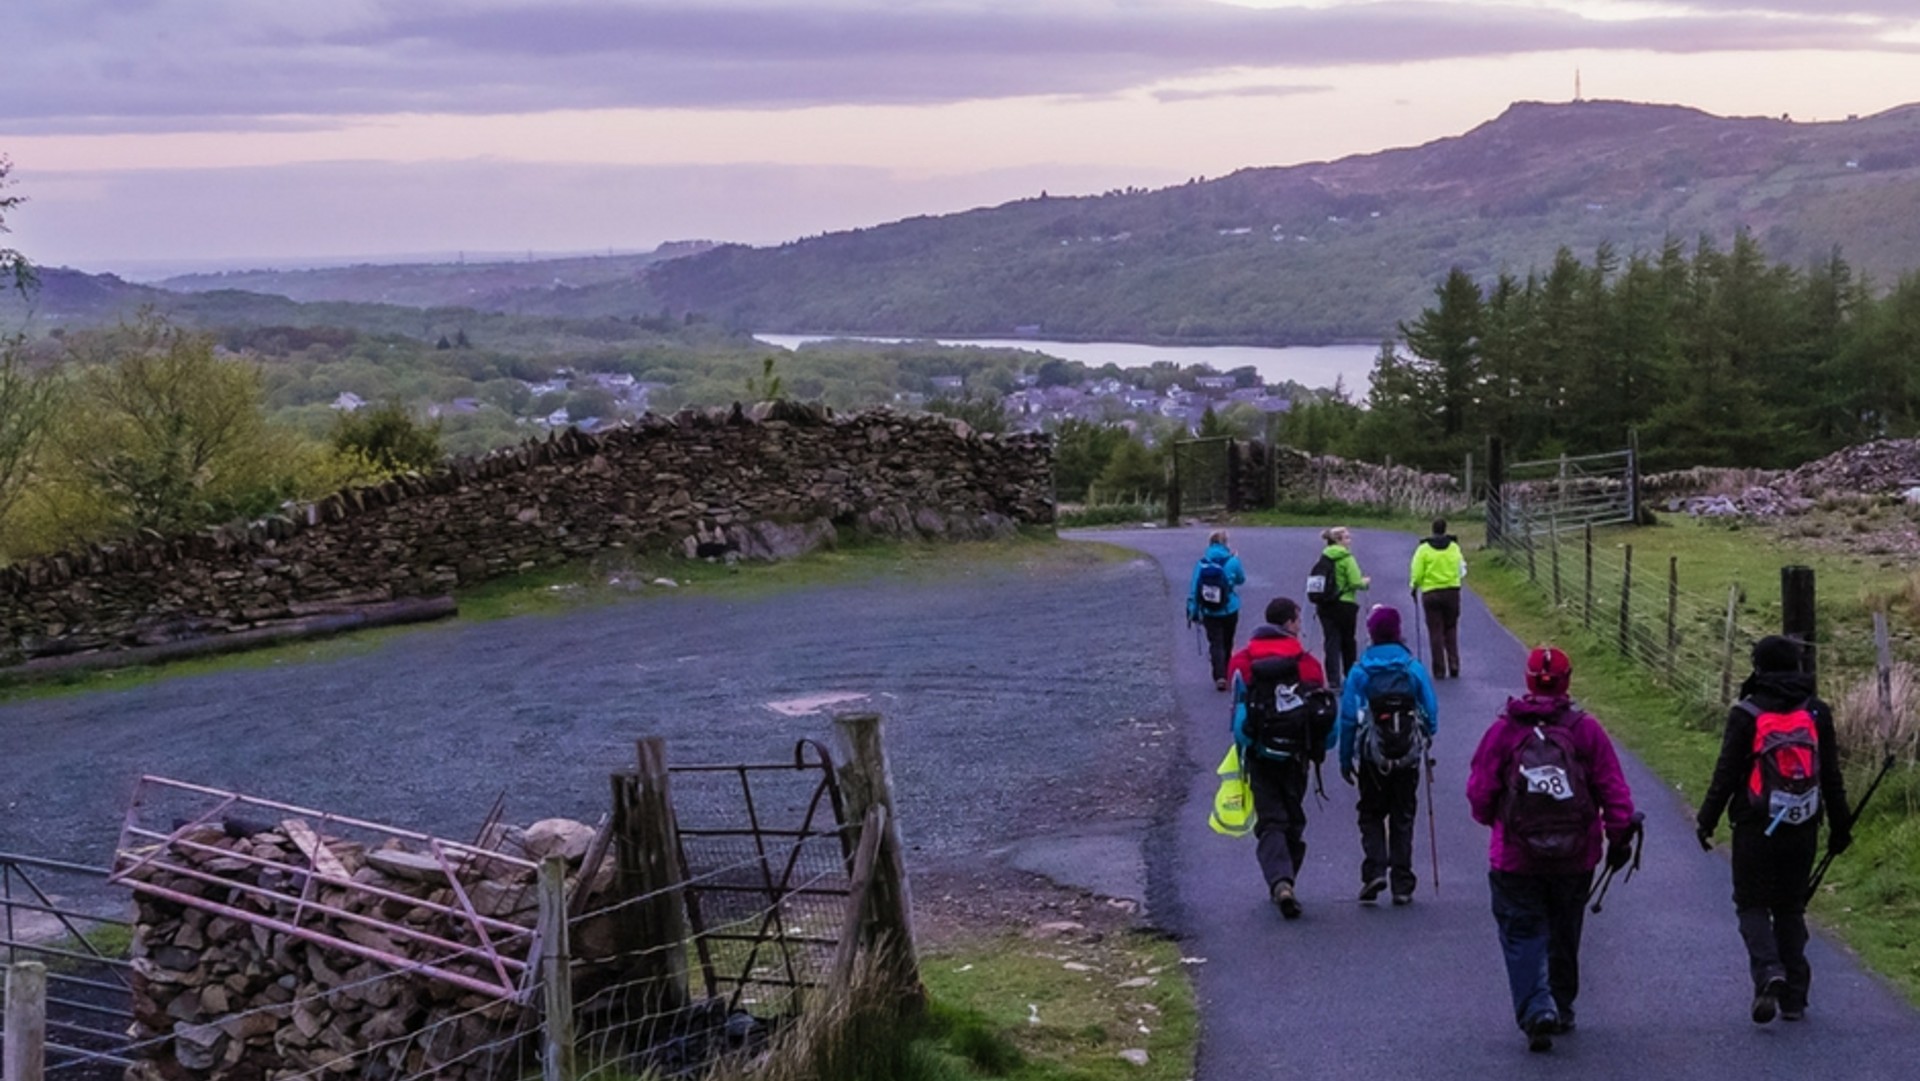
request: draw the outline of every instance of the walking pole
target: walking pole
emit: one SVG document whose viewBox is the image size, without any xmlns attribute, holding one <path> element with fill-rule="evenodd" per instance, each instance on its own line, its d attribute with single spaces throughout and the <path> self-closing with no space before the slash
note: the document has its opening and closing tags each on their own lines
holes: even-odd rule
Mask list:
<svg viewBox="0 0 1920 1081">
<path fill-rule="evenodd" d="M 1430 852 L 1432 867 L 1432 883 L 1435 896 L 1439 896 L 1440 886 L 1438 868 L 1437 837 L 1437 827 L 1434 812 L 1434 798 L 1433 777 L 1435 761 L 1429 754 L 1425 757 L 1428 805 L 1428 815 L 1430 839 Z"/>
<path fill-rule="evenodd" d="M 1881 782 L 1895 763 L 1895 755 L 1889 752 L 1884 759 L 1881 768 L 1859 801 L 1852 810 L 1851 821 L 1858 821 L 1860 814 L 1871 799 Z M 1820 884 L 1837 854 L 1829 848 L 1815 869 L 1808 884 L 1806 898 L 1810 902 L 1816 894 Z"/>
<path fill-rule="evenodd" d="M 1421 604 L 1419 590 L 1415 588 L 1409 591 L 1412 597 L 1413 608 L 1412 617 L 1415 624 L 1416 640 L 1416 648 L 1415 653 L 1416 659 L 1422 658 L 1424 654 L 1423 626 L 1424 622 L 1424 614 Z"/>
</svg>

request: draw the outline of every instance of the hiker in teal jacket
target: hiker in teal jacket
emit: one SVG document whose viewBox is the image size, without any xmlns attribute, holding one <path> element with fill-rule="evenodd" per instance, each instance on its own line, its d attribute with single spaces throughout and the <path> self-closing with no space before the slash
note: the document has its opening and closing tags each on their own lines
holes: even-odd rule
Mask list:
<svg viewBox="0 0 1920 1081">
<path fill-rule="evenodd" d="M 1199 620 L 1204 626 L 1209 646 L 1211 672 L 1217 690 L 1226 691 L 1228 663 L 1233 652 L 1240 604 L 1238 589 L 1246 580 L 1241 563 L 1228 545 L 1228 534 L 1224 529 L 1210 533 L 1208 549 L 1195 564 L 1187 592 L 1186 613 L 1189 624 Z M 1203 596 L 1210 584 L 1203 581 L 1203 577 L 1214 580 L 1210 587 L 1218 590 L 1217 600 Z"/>
<path fill-rule="evenodd" d="M 1357 655 L 1358 593 L 1370 586 L 1370 578 L 1363 574 L 1348 546 L 1351 540 L 1350 531 L 1345 526 L 1334 526 L 1323 531 L 1322 536 L 1326 546 L 1322 553 L 1334 566 L 1333 600 L 1316 606 L 1321 627 L 1326 658 L 1325 669 L 1329 685 L 1338 685 L 1355 662 Z"/>
<path fill-rule="evenodd" d="M 1340 704 L 1338 735 L 1341 776 L 1359 789 L 1357 813 L 1363 851 L 1361 902 L 1372 904 L 1390 886 L 1394 905 L 1411 903 L 1417 880 L 1412 867 L 1412 848 L 1421 774 L 1438 720 L 1437 696 L 1427 670 L 1402 642 L 1400 614 L 1392 606 L 1377 605 L 1366 619 L 1371 645 L 1346 676 Z"/>
</svg>

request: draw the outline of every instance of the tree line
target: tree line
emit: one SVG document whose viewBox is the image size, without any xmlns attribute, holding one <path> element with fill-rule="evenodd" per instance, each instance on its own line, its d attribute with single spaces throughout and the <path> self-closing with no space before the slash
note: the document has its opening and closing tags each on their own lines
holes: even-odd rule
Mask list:
<svg viewBox="0 0 1920 1081">
<path fill-rule="evenodd" d="M 1825 261 L 1803 269 L 1768 261 L 1758 241 L 1741 231 L 1724 251 L 1705 237 L 1690 247 L 1670 238 L 1658 252 L 1636 252 L 1623 259 L 1605 243 L 1584 261 L 1563 247 L 1546 270 L 1478 282 L 1456 266 L 1434 290 L 1432 303 L 1401 329 L 1405 344 L 1383 343 L 1364 405 L 1340 392 L 1297 405 L 1284 422 L 1281 438 L 1306 450 L 1441 469 L 1455 468 L 1496 432 L 1515 456 L 1539 457 L 1620 449 L 1635 430 L 1645 466 L 1655 469 L 1697 466 L 1788 468 L 1850 444 L 1920 431 L 1920 275 L 1908 274 L 1883 293 L 1834 251 Z"/>
</svg>

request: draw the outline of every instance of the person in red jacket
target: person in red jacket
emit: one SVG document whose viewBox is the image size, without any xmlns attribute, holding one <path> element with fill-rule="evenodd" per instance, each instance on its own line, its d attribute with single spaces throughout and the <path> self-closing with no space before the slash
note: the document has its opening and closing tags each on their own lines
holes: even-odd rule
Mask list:
<svg viewBox="0 0 1920 1081">
<path fill-rule="evenodd" d="M 1631 794 L 1611 741 L 1598 721 L 1567 696 L 1572 666 L 1564 651 L 1544 645 L 1532 651 L 1527 662 L 1525 696 L 1510 699 L 1482 739 L 1472 759 L 1467 793 L 1473 819 L 1492 828 L 1489 877 L 1493 910 L 1507 968 L 1516 1020 L 1528 1037 L 1530 1051 L 1550 1051 L 1553 1036 L 1573 1029 L 1575 1000 L 1579 990 L 1578 956 L 1586 899 L 1603 850 L 1610 867 L 1624 866 L 1631 856 L 1631 835 L 1636 820 Z"/>
<path fill-rule="evenodd" d="M 1255 684 L 1254 663 L 1272 658 L 1295 658 L 1298 681 L 1292 692 L 1307 698 L 1326 694 L 1323 668 L 1300 641 L 1300 605 L 1289 597 L 1271 599 L 1265 611 L 1266 624 L 1254 630 L 1247 645 L 1229 659 L 1228 672 L 1234 693 L 1233 736 L 1247 775 L 1255 812 L 1256 857 L 1273 902 L 1285 919 L 1297 919 L 1303 912 L 1294 892 L 1296 876 L 1304 858 L 1305 799 L 1310 765 L 1324 756 L 1335 735 L 1330 723 L 1320 746 L 1297 745 L 1290 750 L 1273 748 L 1257 738 L 1248 721 L 1258 704 L 1250 704 L 1249 695 Z"/>
</svg>

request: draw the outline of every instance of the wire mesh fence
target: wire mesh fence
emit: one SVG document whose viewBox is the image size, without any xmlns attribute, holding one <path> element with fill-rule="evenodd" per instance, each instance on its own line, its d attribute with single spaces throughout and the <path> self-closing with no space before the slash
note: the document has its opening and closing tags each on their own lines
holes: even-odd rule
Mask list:
<svg viewBox="0 0 1920 1081">
<path fill-rule="evenodd" d="M 1636 555 L 1632 539 L 1596 538 L 1591 525 L 1568 529 L 1536 521 L 1537 529 L 1506 532 L 1493 541 L 1498 556 L 1521 572 L 1549 603 L 1602 643 L 1642 666 L 1649 676 L 1700 707 L 1699 724 L 1709 728 L 1719 724 L 1747 672 L 1749 647 L 1762 636 L 1781 632 L 1784 600 L 1768 590 L 1774 583 L 1743 583 L 1711 568 L 1687 567 L 1675 556 Z M 1815 642 L 1807 643 L 1834 712 L 1843 754 L 1875 758 L 1888 750 L 1911 762 L 1920 756 L 1920 680 L 1913 677 L 1916 645 L 1911 635 L 1893 635 L 1883 661 L 1871 630 L 1852 619 L 1832 621 Z"/>
</svg>

